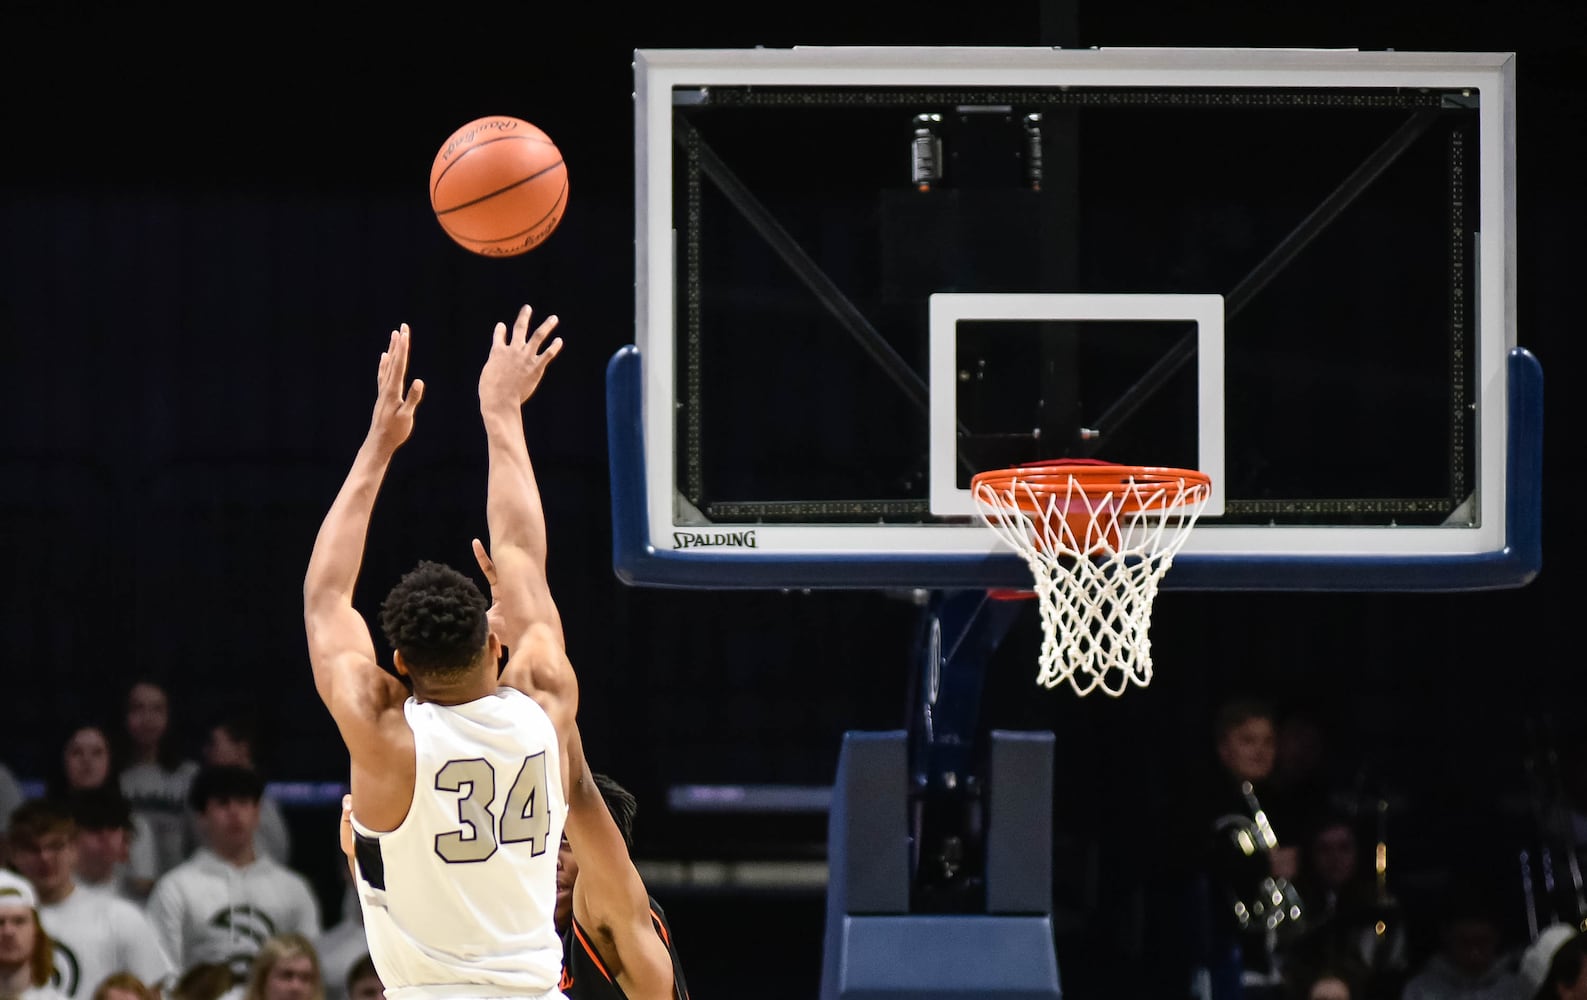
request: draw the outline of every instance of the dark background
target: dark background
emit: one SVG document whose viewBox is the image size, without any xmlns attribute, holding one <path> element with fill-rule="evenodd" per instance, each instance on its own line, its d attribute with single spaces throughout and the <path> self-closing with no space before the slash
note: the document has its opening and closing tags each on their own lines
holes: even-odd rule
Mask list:
<svg viewBox="0 0 1587 1000">
<path fill-rule="evenodd" d="M 1173 962 L 1151 960 L 1172 913 L 1135 914 L 1164 843 L 1162 803 L 1206 767 L 1212 706 L 1246 688 L 1316 711 L 1328 724 L 1332 768 L 1394 792 L 1394 842 L 1408 896 L 1468 870 L 1512 886 L 1527 720 L 1548 717 L 1564 741 L 1581 732 L 1572 574 L 1579 533 L 1569 496 L 1578 368 L 1587 17 L 1574 1 L 1512 3 L 1282 5 L 1232 2 L 1193 12 L 1175 4 L 994 3 L 947 9 L 898 4 L 616 6 L 516 4 L 350 9 L 287 3 L 173 12 L 147 6 L 11 3 L 0 16 L 8 54 L 0 76 L 0 374 L 0 553 L 5 571 L 2 759 L 30 778 L 54 764 L 65 727 L 83 717 L 114 718 L 126 685 L 145 674 L 167 684 L 187 751 L 210 711 L 240 698 L 255 705 L 266 730 L 265 764 L 273 780 L 341 780 L 346 755 L 312 689 L 301 632 L 300 582 L 313 536 L 366 427 L 376 358 L 397 322 L 414 327 L 413 371 L 430 385 L 413 440 L 397 458 L 377 509 L 358 603 L 365 611 L 419 557 L 469 565 L 468 538 L 483 534 L 484 455 L 473 390 L 490 327 L 525 301 L 560 316 L 567 349 L 526 415 L 552 528 L 551 576 L 584 688 L 582 723 L 593 761 L 638 793 L 643 857 L 820 856 L 822 818 L 668 815 L 666 788 L 687 782 L 829 783 L 843 730 L 903 727 L 917 609 L 884 594 L 631 591 L 611 574 L 603 371 L 633 333 L 633 49 L 872 44 L 1286 46 L 1518 52 L 1519 341 L 1540 358 L 1547 381 L 1544 572 L 1526 589 L 1464 594 L 1166 593 L 1154 618 L 1154 686 L 1113 702 L 1034 688 L 1035 613 L 998 651 L 983 713 L 990 724 L 1058 733 L 1057 821 L 1067 858 L 1095 880 L 1060 897 L 1074 909 L 1059 957 L 1070 995 L 1175 992 Z M 460 252 L 437 227 L 423 193 L 435 148 L 460 123 L 485 114 L 518 114 L 554 136 L 570 167 L 570 208 L 550 243 L 523 258 L 490 261 Z M 811 892 L 717 894 L 665 893 L 697 995 L 815 995 L 822 899 Z M 328 810 L 297 809 L 297 862 L 335 893 Z M 811 184 L 834 166 L 833 151 L 810 146 Z M 1520 901 L 1505 896 L 1512 943 L 1525 943 Z"/>
</svg>

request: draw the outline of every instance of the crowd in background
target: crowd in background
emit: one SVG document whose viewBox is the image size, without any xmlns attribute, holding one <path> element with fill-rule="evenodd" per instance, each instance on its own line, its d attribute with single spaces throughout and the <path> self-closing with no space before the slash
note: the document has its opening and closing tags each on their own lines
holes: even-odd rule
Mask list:
<svg viewBox="0 0 1587 1000">
<path fill-rule="evenodd" d="M 293 865 L 292 834 L 280 804 L 270 793 L 255 756 L 258 738 L 247 710 L 224 712 L 207 722 L 198 757 L 185 756 L 172 735 L 170 693 L 151 680 L 131 685 L 119 720 L 83 720 L 68 728 L 51 771 L 31 794 L 16 774 L 0 762 L 0 827 L 5 865 L 0 874 L 0 997 L 41 1000 L 381 1000 L 383 987 L 369 955 L 350 877 L 344 879 L 341 911 L 332 922 L 324 920 L 318 887 Z M 330 826 L 322 851 L 339 851 Z"/>
<path fill-rule="evenodd" d="M 1206 933 L 1191 963 L 1204 977 L 1202 995 L 1220 1000 L 1557 1000 L 1587 996 L 1581 929 L 1587 917 L 1579 857 L 1587 842 L 1587 803 L 1578 753 L 1552 757 L 1558 788 L 1534 788 L 1535 836 L 1521 838 L 1516 877 L 1501 856 L 1472 856 L 1420 890 L 1422 898 L 1406 898 L 1388 878 L 1385 821 L 1395 793 L 1345 781 L 1329 764 L 1326 733 L 1316 718 L 1304 711 L 1281 712 L 1260 699 L 1240 696 L 1224 701 L 1215 717 L 1211 736 L 1217 761 L 1212 786 L 1197 793 L 1200 841 L 1190 838 L 1190 870 L 1206 912 Z M 1451 829 L 1444 834 L 1453 841 L 1466 831 Z M 1527 932 L 1513 933 L 1519 917 Z"/>
<path fill-rule="evenodd" d="M 259 738 L 248 711 L 222 711 L 201 724 L 202 739 L 189 758 L 174 741 L 170 695 L 156 682 L 132 684 L 116 720 L 82 720 L 65 731 L 52 769 L 29 793 L 0 761 L 0 816 L 6 867 L 0 874 L 0 979 L 0 995 L 39 1000 L 375 1000 L 382 988 L 368 955 L 360 910 L 345 867 L 337 887 L 317 886 L 293 860 L 336 851 L 329 825 L 322 845 L 294 845 L 291 826 L 260 771 Z M 1536 803 L 1538 820 L 1560 839 L 1537 839 L 1517 860 L 1536 873 L 1536 896 L 1525 891 L 1526 929 L 1517 935 L 1513 897 L 1496 890 L 1502 881 L 1456 873 L 1415 906 L 1387 877 L 1382 826 L 1394 793 L 1340 780 L 1322 722 L 1306 711 L 1279 711 L 1260 699 L 1233 695 L 1220 706 L 1206 740 L 1217 762 L 1210 786 L 1185 789 L 1186 826 L 1167 834 L 1179 841 L 1172 855 L 1199 909 L 1186 924 L 1184 996 L 1215 1000 L 1587 1000 L 1587 948 L 1578 929 L 1587 917 L 1577 853 L 1587 842 L 1587 770 L 1573 744 L 1550 759 L 1558 785 L 1551 800 Z M 327 921 L 320 901 L 340 894 L 341 910 Z"/>
</svg>

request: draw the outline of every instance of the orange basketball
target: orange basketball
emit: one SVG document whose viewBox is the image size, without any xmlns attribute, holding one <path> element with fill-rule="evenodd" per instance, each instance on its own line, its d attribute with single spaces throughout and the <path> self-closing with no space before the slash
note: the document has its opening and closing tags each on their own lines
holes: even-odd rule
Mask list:
<svg viewBox="0 0 1587 1000">
<path fill-rule="evenodd" d="M 561 153 L 545 132 L 526 121 L 511 116 L 489 116 L 470 121 L 447 138 L 434 158 L 430 178 L 430 202 L 441 227 L 457 244 L 477 254 L 494 258 L 520 255 L 542 243 L 562 220 L 569 194 L 567 170 Z"/>
</svg>

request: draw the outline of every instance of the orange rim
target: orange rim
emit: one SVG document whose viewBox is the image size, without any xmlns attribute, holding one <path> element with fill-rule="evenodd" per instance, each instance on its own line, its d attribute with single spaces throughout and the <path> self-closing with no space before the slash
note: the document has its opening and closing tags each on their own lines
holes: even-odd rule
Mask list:
<svg viewBox="0 0 1587 1000">
<path fill-rule="evenodd" d="M 972 492 L 984 485 L 1003 493 L 1010 491 L 1021 508 L 1030 513 L 1043 513 L 1029 508 L 1031 497 L 1041 500 L 1051 496 L 1068 497 L 1072 488 L 1090 499 L 1112 495 L 1119 511 L 1135 511 L 1176 506 L 1187 493 L 1196 493 L 1210 487 L 1210 477 L 1201 471 L 1166 467 L 1124 465 L 1089 460 L 1055 459 L 977 473 L 971 480 Z M 1138 487 L 1182 484 L 1183 488 L 1174 496 L 1143 497 L 1138 490 L 1127 489 L 1132 482 Z"/>
</svg>

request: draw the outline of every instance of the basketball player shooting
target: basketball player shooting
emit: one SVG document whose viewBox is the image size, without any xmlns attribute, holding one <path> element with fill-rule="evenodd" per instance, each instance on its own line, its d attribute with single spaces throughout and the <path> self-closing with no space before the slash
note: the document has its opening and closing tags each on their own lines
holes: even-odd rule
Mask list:
<svg viewBox="0 0 1587 1000">
<path fill-rule="evenodd" d="M 406 325 L 394 332 L 379 365 L 371 426 L 317 536 L 304 583 L 305 623 L 315 684 L 349 750 L 356 881 L 371 954 L 390 1000 L 557 997 L 563 948 L 554 923 L 557 853 L 567 815 L 569 762 L 577 704 L 577 683 L 563 647 L 560 619 L 545 582 L 545 526 L 522 423 L 522 408 L 562 347 L 553 316 L 529 333 L 531 309 L 524 305 L 510 329 L 498 322 L 478 387 L 488 446 L 487 521 L 501 598 L 521 610 L 511 636 L 491 630 L 486 600 L 470 578 L 448 566 L 425 561 L 401 579 L 381 604 L 380 623 L 393 652 L 393 669 L 411 682 L 412 693 L 378 665 L 370 629 L 352 602 L 375 498 L 394 455 L 410 436 L 424 383 L 406 384 L 411 334 Z M 503 645 L 512 653 L 497 677 Z"/>
</svg>

